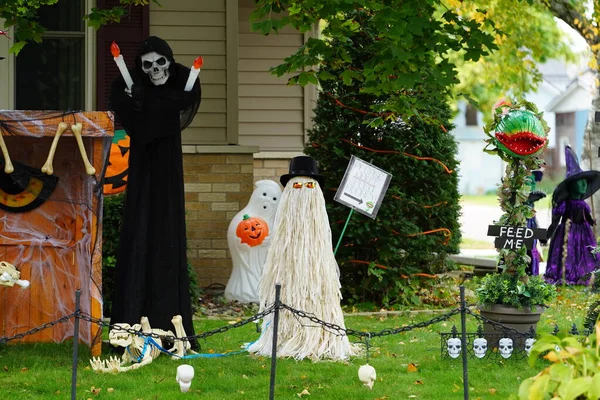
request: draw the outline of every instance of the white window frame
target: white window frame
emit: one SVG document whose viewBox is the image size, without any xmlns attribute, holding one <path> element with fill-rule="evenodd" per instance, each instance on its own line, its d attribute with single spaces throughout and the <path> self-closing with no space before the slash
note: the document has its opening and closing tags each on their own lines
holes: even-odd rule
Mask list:
<svg viewBox="0 0 600 400">
<path fill-rule="evenodd" d="M 10 40 L 5 36 L 0 36 L 0 56 L 6 58 L 0 61 L 0 109 L 14 109 L 16 101 L 16 89 L 15 85 L 16 63 L 15 56 L 9 53 L 10 48 L 14 42 L 12 28 L 9 34 Z M 95 85 L 96 75 L 96 30 L 86 25 L 84 32 L 84 52 L 85 56 L 84 73 L 85 88 L 84 89 L 84 109 L 90 111 L 94 110 L 96 103 L 96 89 Z M 96 6 L 96 0 L 85 0 L 85 14 L 91 12 L 92 8 Z M 3 21 L 0 19 L 0 27 L 3 27 Z"/>
</svg>

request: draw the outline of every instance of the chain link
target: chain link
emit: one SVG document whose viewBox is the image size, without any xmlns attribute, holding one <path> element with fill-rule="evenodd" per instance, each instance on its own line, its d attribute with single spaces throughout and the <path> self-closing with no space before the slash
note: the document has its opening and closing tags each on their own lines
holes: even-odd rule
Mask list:
<svg viewBox="0 0 600 400">
<path fill-rule="evenodd" d="M 6 337 L 0 337 L 0 344 L 4 344 L 10 341 L 15 340 L 21 339 L 27 336 L 35 334 L 45 329 L 50 328 L 60 323 L 65 323 L 73 317 L 78 317 L 79 312 L 75 312 L 69 315 L 64 316 L 54 321 L 48 322 L 42 325 L 35 327 L 28 331 L 16 334 L 12 336 Z"/>
</svg>

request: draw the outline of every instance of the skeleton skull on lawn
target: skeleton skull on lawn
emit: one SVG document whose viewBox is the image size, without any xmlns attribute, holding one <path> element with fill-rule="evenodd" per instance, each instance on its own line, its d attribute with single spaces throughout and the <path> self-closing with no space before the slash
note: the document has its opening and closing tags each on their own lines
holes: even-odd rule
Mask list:
<svg viewBox="0 0 600 400">
<path fill-rule="evenodd" d="M 449 354 L 451 358 L 456 358 L 460 355 L 461 349 L 461 340 L 458 338 L 451 338 L 447 340 L 447 344 L 448 354 Z"/>
<path fill-rule="evenodd" d="M 165 84 L 169 78 L 169 67 L 171 63 L 167 57 L 156 52 L 153 51 L 148 53 L 141 55 L 141 63 L 143 72 L 147 74 L 153 84 L 157 86 Z"/>
<path fill-rule="evenodd" d="M 525 350 L 527 354 L 528 355 L 529 355 L 533 345 L 536 340 L 535 338 L 527 338 L 525 341 Z"/>
<path fill-rule="evenodd" d="M 485 356 L 487 349 L 488 345 L 487 344 L 487 340 L 484 338 L 475 338 L 473 342 L 473 349 L 476 357 L 478 358 L 482 358 Z"/>
<path fill-rule="evenodd" d="M 509 358 L 511 355 L 513 351 L 513 343 L 512 339 L 508 338 L 501 338 L 499 342 L 499 349 L 500 353 L 503 358 Z"/>
</svg>

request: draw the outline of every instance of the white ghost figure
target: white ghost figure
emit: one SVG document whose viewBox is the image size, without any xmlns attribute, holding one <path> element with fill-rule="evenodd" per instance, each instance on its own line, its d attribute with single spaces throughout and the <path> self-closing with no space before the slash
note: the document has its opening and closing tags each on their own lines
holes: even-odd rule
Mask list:
<svg viewBox="0 0 600 400">
<path fill-rule="evenodd" d="M 473 349 L 476 357 L 478 358 L 482 358 L 485 356 L 487 349 L 488 345 L 487 344 L 487 340 L 484 338 L 475 338 L 473 342 Z"/>
<path fill-rule="evenodd" d="M 513 351 L 513 340 L 509 338 L 501 338 L 499 342 L 499 349 L 500 353 L 503 358 L 509 358 L 511 355 Z"/>
<path fill-rule="evenodd" d="M 448 354 L 449 354 L 451 358 L 456 358 L 460 355 L 461 349 L 461 340 L 458 338 L 451 338 L 447 340 L 447 346 Z"/>
<path fill-rule="evenodd" d="M 181 392 L 187 392 L 191 386 L 191 382 L 194 377 L 194 368 L 190 365 L 186 364 L 182 364 L 177 367 L 176 381 L 179 383 Z"/>
<path fill-rule="evenodd" d="M 364 385 L 370 389 L 372 389 L 374 383 L 376 379 L 376 369 L 368 364 L 365 364 L 360 367 L 358 371 L 358 376 L 360 380 Z"/>
<path fill-rule="evenodd" d="M 529 355 L 531 351 L 533 345 L 536 340 L 535 338 L 527 338 L 525 341 L 525 350 L 527 355 Z"/>
<path fill-rule="evenodd" d="M 227 235 L 229 248 L 232 260 L 232 272 L 223 295 L 229 300 L 236 300 L 244 303 L 259 302 L 258 288 L 270 244 L 270 237 L 274 229 L 274 218 L 282 193 L 280 185 L 273 180 L 261 180 L 256 182 L 256 186 L 247 205 L 231 220 Z"/>
</svg>

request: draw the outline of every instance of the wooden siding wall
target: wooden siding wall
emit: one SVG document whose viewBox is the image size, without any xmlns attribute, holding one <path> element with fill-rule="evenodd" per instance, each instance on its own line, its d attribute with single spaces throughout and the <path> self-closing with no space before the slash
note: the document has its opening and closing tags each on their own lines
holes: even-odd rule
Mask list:
<svg viewBox="0 0 600 400">
<path fill-rule="evenodd" d="M 205 59 L 200 75 L 202 85 L 202 102 L 196 117 L 190 126 L 183 133 L 184 144 L 228 144 L 227 135 L 227 95 L 226 52 L 227 46 L 226 23 L 226 0 L 199 1 L 195 0 L 169 0 L 161 2 L 161 7 L 150 2 L 150 35 L 158 36 L 166 40 L 173 49 L 175 60 L 183 65 L 191 66 L 195 58 L 200 55 Z"/>
<path fill-rule="evenodd" d="M 238 60 L 239 92 L 239 145 L 259 146 L 261 152 L 278 151 L 302 151 L 304 143 L 304 89 L 299 85 L 287 86 L 287 76 L 278 78 L 269 72 L 269 68 L 280 64 L 281 60 L 295 52 L 303 43 L 303 34 L 286 27 L 277 35 L 266 36 L 251 31 L 249 18 L 254 6 L 253 0 L 238 0 L 239 8 L 239 56 Z"/>
</svg>

